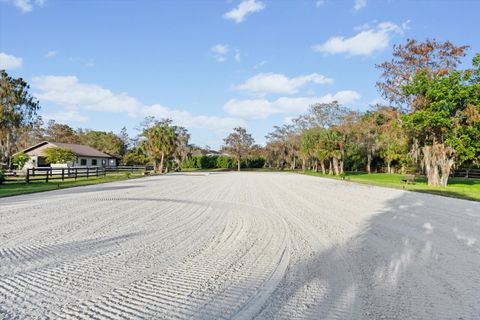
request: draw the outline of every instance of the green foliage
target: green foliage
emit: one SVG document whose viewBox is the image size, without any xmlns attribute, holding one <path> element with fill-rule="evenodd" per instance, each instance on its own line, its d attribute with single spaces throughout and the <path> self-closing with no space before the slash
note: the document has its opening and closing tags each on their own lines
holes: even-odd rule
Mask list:
<svg viewBox="0 0 480 320">
<path fill-rule="evenodd" d="M 23 152 L 19 152 L 21 153 L 18 153 L 12 157 L 12 163 L 17 169 L 21 170 L 28 161 L 29 161 L 30 157 L 26 154 Z"/>
<path fill-rule="evenodd" d="M 197 159 L 197 167 L 204 169 L 212 169 L 216 167 L 216 161 L 218 157 L 216 156 L 199 156 Z"/>
<path fill-rule="evenodd" d="M 230 158 L 232 157 L 222 156 L 218 156 L 216 160 L 216 168 L 219 168 L 230 169 L 234 168 L 236 164 L 235 163 L 234 159 Z"/>
<path fill-rule="evenodd" d="M 52 147 L 53 148 L 49 148 L 45 149 L 44 154 L 47 162 L 53 164 L 68 163 L 74 161 L 75 157 L 74 153 L 70 148 Z"/>
<path fill-rule="evenodd" d="M 413 99 L 416 111 L 403 117 L 405 125 L 419 142 L 420 146 L 441 143 L 454 149 L 456 153 L 457 165 L 466 161 L 480 158 L 480 152 L 480 97 L 480 82 L 474 75 L 480 68 L 474 71 L 469 70 L 464 72 L 454 71 L 444 76 L 430 76 L 426 70 L 417 73 L 410 84 L 403 87 L 404 93 Z"/>
<path fill-rule="evenodd" d="M 29 88 L 28 84 L 21 78 L 16 79 L 9 76 L 5 70 L 0 70 L 0 77 L 0 162 L 8 161 L 17 146 L 17 141 L 22 128 L 31 127 L 37 118 L 37 112 L 40 107 L 38 101 L 28 93 Z"/>
<path fill-rule="evenodd" d="M 300 148 L 300 152 L 303 156 L 310 157 L 315 155 L 315 154 L 318 150 L 321 132 L 321 129 L 317 128 L 313 128 L 308 130 L 304 131 L 301 137 Z"/>
<path fill-rule="evenodd" d="M 40 127 L 38 131 L 40 131 L 41 140 L 66 143 L 81 144 L 86 145 L 113 156 L 120 158 L 125 155 L 129 141 L 125 128 L 123 128 L 119 135 L 112 132 L 99 131 L 86 129 L 79 129 L 75 130 L 67 124 L 58 123 L 54 120 L 50 120 L 45 128 Z"/>
<path fill-rule="evenodd" d="M 78 132 L 79 142 L 89 146 L 113 156 L 122 157 L 125 153 L 126 148 L 126 144 L 125 137 L 123 138 L 116 134 L 112 132 L 97 131 L 91 130 L 79 130 Z"/>
<path fill-rule="evenodd" d="M 365 167 L 365 165 L 366 159 L 362 153 L 362 152 L 357 144 L 349 144 L 346 149 L 345 154 L 345 170 L 352 171 L 363 171 Z"/>
<path fill-rule="evenodd" d="M 206 169 L 213 169 L 218 167 L 217 165 L 217 161 L 219 158 L 219 156 L 196 155 L 189 158 L 182 163 L 181 167 L 184 168 Z"/>
<path fill-rule="evenodd" d="M 266 159 L 263 157 L 255 157 L 251 156 L 253 157 L 246 157 L 248 158 L 244 160 L 242 165 L 243 165 L 244 168 L 263 168 L 266 162 Z"/>
<path fill-rule="evenodd" d="M 123 162 L 124 164 L 129 166 L 136 165 L 145 165 L 149 163 L 149 160 L 141 145 L 133 148 L 125 154 L 123 158 Z"/>
<path fill-rule="evenodd" d="M 238 170 L 240 170 L 242 158 L 247 155 L 254 142 L 254 140 L 251 134 L 247 133 L 246 129 L 241 127 L 236 127 L 224 140 L 225 146 L 225 150 L 227 150 L 230 154 L 234 156 L 237 161 Z"/>
<path fill-rule="evenodd" d="M 55 142 L 68 143 L 77 144 L 81 143 L 79 136 L 72 127 L 66 124 L 57 123 L 56 121 L 50 120 L 47 124 L 45 131 L 44 140 Z M 83 141 L 82 144 L 88 144 Z"/>
<path fill-rule="evenodd" d="M 0 184 L 2 184 L 4 182 L 5 178 L 5 173 L 3 168 L 0 168 Z"/>
<path fill-rule="evenodd" d="M 181 164 L 181 168 L 190 169 L 231 169 L 236 168 L 237 164 L 236 159 L 226 156 L 217 156 L 197 155 L 191 157 L 186 160 Z M 262 157 L 249 156 L 241 160 L 241 168 L 261 168 L 265 166 L 266 159 Z"/>
<path fill-rule="evenodd" d="M 197 166 L 197 162 L 198 156 L 193 156 L 189 158 L 188 158 L 181 164 L 181 168 L 190 168 L 188 169 L 198 168 Z"/>
<path fill-rule="evenodd" d="M 177 134 L 175 128 L 170 125 L 171 121 L 169 119 L 161 122 L 155 121 L 152 125 L 145 128 L 143 134 L 146 140 L 144 142 L 144 148 L 150 160 L 154 163 L 155 171 L 163 172 L 163 166 L 164 160 L 173 155 L 177 146 Z M 160 161 L 160 168 L 156 167 Z"/>
</svg>

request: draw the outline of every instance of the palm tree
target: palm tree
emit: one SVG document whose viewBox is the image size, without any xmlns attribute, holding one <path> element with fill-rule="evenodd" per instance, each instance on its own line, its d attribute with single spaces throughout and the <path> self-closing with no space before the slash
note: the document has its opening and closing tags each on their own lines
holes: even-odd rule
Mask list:
<svg viewBox="0 0 480 320">
<path fill-rule="evenodd" d="M 176 147 L 177 139 L 177 135 L 174 128 L 169 126 L 169 123 L 165 122 L 157 122 L 152 126 L 144 130 L 144 135 L 146 139 L 145 143 L 145 147 L 149 155 L 153 162 L 155 172 L 163 172 L 164 163 L 165 157 L 169 157 L 175 151 Z M 157 164 L 160 160 L 160 165 Z"/>
</svg>

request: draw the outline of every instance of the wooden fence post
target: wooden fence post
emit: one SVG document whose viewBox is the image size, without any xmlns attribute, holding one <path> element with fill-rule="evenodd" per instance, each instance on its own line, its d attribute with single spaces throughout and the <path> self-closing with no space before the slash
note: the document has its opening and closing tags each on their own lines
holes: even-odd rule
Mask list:
<svg viewBox="0 0 480 320">
<path fill-rule="evenodd" d="M 86 176 L 88 180 L 89 177 L 89 167 L 87 167 L 87 169 Z"/>
<path fill-rule="evenodd" d="M 78 168 L 74 168 L 75 170 L 75 182 L 77 180 L 78 170 Z"/>
<path fill-rule="evenodd" d="M 50 171 L 53 169 L 48 170 L 47 168 L 46 173 L 45 178 L 46 176 L 45 180 L 47 180 L 44 182 L 48 183 L 49 174 L 49 170 Z"/>
<path fill-rule="evenodd" d="M 25 181 L 28 185 L 29 181 L 29 174 L 31 169 L 27 169 L 27 172 L 25 177 Z"/>
<path fill-rule="evenodd" d="M 64 168 L 62 168 L 62 181 L 64 181 Z"/>
</svg>

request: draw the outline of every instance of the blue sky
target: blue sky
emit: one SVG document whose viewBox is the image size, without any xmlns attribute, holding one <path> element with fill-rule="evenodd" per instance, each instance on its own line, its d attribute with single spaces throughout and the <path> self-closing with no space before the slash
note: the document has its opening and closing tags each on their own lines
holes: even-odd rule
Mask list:
<svg viewBox="0 0 480 320">
<path fill-rule="evenodd" d="M 45 120 L 52 119 L 77 127 L 118 131 L 125 125 L 132 135 L 144 116 L 169 117 L 176 123 L 187 127 L 192 134 L 192 143 L 219 147 L 231 127 L 245 125 L 259 143 L 263 143 L 265 134 L 275 125 L 282 124 L 305 111 L 310 103 L 337 100 L 354 109 L 363 110 L 380 99 L 375 87 L 379 74 L 374 65 L 391 58 L 392 44 L 404 42 L 407 38 L 449 40 L 458 45 L 467 44 L 471 46 L 466 62 L 480 49 L 479 23 L 480 1 L 325 0 L 301 1 L 236 0 L 222 1 L 158 1 L 150 0 L 100 1 L 0 0 L 0 66 L 16 77 L 24 77 L 31 85 L 31 90 L 39 99 L 42 105 L 41 114 Z"/>
</svg>

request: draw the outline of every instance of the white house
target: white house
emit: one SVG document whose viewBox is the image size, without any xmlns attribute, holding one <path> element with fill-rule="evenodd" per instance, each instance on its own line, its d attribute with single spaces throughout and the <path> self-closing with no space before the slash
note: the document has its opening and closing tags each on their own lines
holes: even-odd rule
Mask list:
<svg viewBox="0 0 480 320">
<path fill-rule="evenodd" d="M 113 167 L 118 165 L 118 159 L 114 157 L 91 147 L 85 145 L 44 141 L 22 151 L 31 157 L 25 167 L 47 167 L 51 165 L 46 160 L 44 154 L 45 149 L 55 147 L 68 148 L 72 150 L 76 157 L 74 163 L 64 164 L 75 167 L 95 166 L 102 167 Z"/>
</svg>

